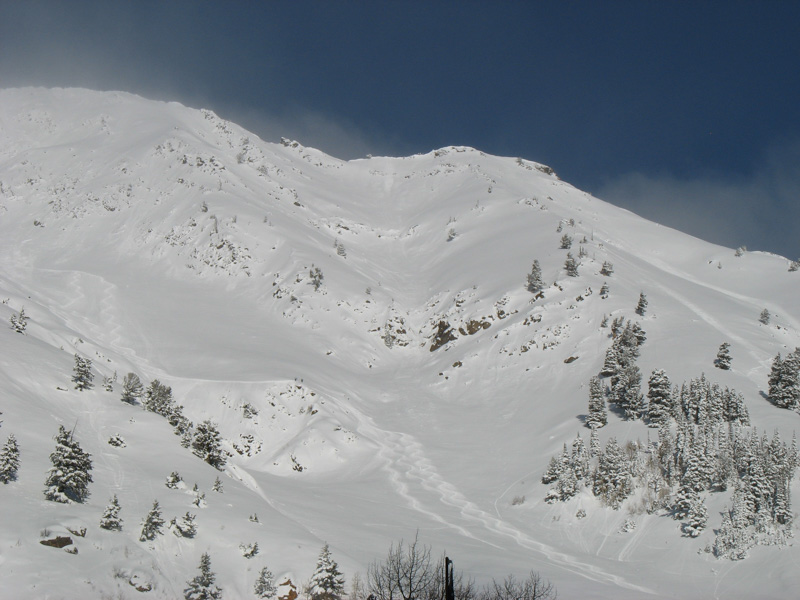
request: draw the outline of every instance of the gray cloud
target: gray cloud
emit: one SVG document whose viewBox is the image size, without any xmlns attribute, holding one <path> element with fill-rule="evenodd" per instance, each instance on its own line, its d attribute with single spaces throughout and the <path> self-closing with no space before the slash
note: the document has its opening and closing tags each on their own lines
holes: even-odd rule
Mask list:
<svg viewBox="0 0 800 600">
<path fill-rule="evenodd" d="M 754 172 L 735 178 L 725 178 L 713 175 L 699 178 L 687 179 L 670 174 L 655 174 L 629 173 L 610 179 L 595 192 L 597 196 L 649 219 L 709 241 L 733 248 L 744 245 L 749 249 L 773 252 L 793 259 L 800 256 L 800 142 L 777 144 L 767 151 Z"/>
</svg>

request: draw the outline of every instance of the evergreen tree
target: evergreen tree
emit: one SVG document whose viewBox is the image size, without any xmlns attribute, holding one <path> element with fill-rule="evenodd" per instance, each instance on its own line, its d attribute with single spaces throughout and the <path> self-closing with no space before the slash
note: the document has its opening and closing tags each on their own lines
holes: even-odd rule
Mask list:
<svg viewBox="0 0 800 600">
<path fill-rule="evenodd" d="M 565 233 L 562 237 L 561 239 L 560 248 L 563 249 L 570 249 L 573 241 L 572 237 Z"/>
<path fill-rule="evenodd" d="M 534 260 L 531 271 L 527 276 L 527 281 L 526 286 L 528 291 L 535 294 L 541 291 L 544 287 L 542 276 L 541 268 L 538 260 Z"/>
<path fill-rule="evenodd" d="M 586 424 L 591 429 L 604 427 L 607 423 L 607 414 L 605 401 L 602 388 L 600 381 L 597 377 L 592 377 L 589 386 L 589 395 L 588 414 Z"/>
<path fill-rule="evenodd" d="M 601 298 L 607 298 L 609 294 L 609 286 L 605 283 L 603 283 L 600 290 L 600 294 Z"/>
<path fill-rule="evenodd" d="M 647 299 L 643 292 L 640 292 L 640 294 L 636 309 L 635 310 L 636 314 L 641 315 L 639 316 L 644 316 L 648 303 Z"/>
<path fill-rule="evenodd" d="M 343 575 L 339 570 L 338 565 L 331 555 L 329 547 L 326 542 L 320 552 L 315 571 L 311 578 L 308 588 L 308 595 L 310 600 L 342 600 L 345 594 L 344 579 Z"/>
<path fill-rule="evenodd" d="M 565 261 L 564 266 L 568 276 L 572 277 L 576 277 L 579 275 L 578 270 L 578 262 L 574 258 L 570 252 L 568 252 L 567 257 Z"/>
<path fill-rule="evenodd" d="M 121 531 L 122 529 L 123 520 L 118 516 L 121 509 L 116 495 L 114 495 L 111 500 L 109 505 L 106 506 L 100 520 L 100 527 L 107 530 L 116 531 Z"/>
<path fill-rule="evenodd" d="M 10 323 L 11 327 L 15 332 L 20 333 L 24 335 L 27 325 L 28 318 L 25 314 L 23 306 L 17 315 L 12 315 L 10 319 Z"/>
<path fill-rule="evenodd" d="M 173 519 L 170 524 L 173 529 L 173 533 L 177 536 L 188 538 L 193 538 L 196 534 L 197 528 L 196 530 L 195 520 L 196 516 L 187 511 L 184 516 L 179 519 Z"/>
<path fill-rule="evenodd" d="M 145 392 L 145 398 L 143 404 L 145 409 L 165 417 L 172 415 L 174 402 L 171 387 L 163 385 L 157 378 L 150 383 Z"/>
<path fill-rule="evenodd" d="M 685 519 L 689 515 L 692 505 L 699 500 L 699 493 L 693 489 L 692 485 L 688 483 L 683 483 L 679 489 L 677 494 L 675 503 L 673 504 L 672 511 L 673 518 L 677 520 Z"/>
<path fill-rule="evenodd" d="M 212 486 L 212 490 L 215 492 L 219 493 L 223 493 L 223 485 L 219 477 L 216 477 L 215 481 Z"/>
<path fill-rule="evenodd" d="M 658 426 L 670 418 L 671 406 L 671 383 L 665 372 L 661 369 L 657 369 L 652 372 L 648 382 L 648 420 L 651 426 Z"/>
<path fill-rule="evenodd" d="M 632 362 L 620 371 L 612 388 L 612 396 L 616 404 L 624 411 L 626 419 L 635 419 L 640 417 L 643 411 L 643 397 L 640 390 L 641 382 L 641 376 L 639 368 Z"/>
<path fill-rule="evenodd" d="M 683 535 L 690 537 L 697 537 L 705 528 L 707 524 L 708 515 L 704 500 L 698 495 L 693 500 L 689 507 L 686 517 L 686 522 L 683 523 L 682 528 Z"/>
<path fill-rule="evenodd" d="M 173 471 L 168 477 L 165 484 L 167 488 L 173 489 L 177 489 L 183 481 L 182 477 L 180 475 L 177 471 Z"/>
<path fill-rule="evenodd" d="M 209 464 L 220 470 L 225 466 L 226 462 L 225 454 L 221 447 L 221 437 L 215 424 L 211 420 L 206 420 L 197 426 L 192 443 L 193 452 Z"/>
<path fill-rule="evenodd" d="M 16 439 L 14 435 L 10 434 L 6 442 L 0 452 L 0 482 L 6 484 L 17 479 L 17 475 L 20 463 L 19 457 L 20 453 Z"/>
<path fill-rule="evenodd" d="M 797 409 L 800 405 L 800 348 L 796 348 L 794 352 L 788 354 L 785 359 L 781 359 L 781 354 L 777 355 L 773 361 L 770 375 L 768 381 L 768 394 L 771 401 L 778 407 L 792 409 Z"/>
<path fill-rule="evenodd" d="M 93 380 L 94 376 L 91 370 L 92 366 L 92 362 L 91 359 L 82 357 L 76 353 L 74 356 L 74 364 L 72 382 L 75 383 L 75 389 L 82 391 L 93 388 Z"/>
<path fill-rule="evenodd" d="M 63 426 L 59 426 L 59 430 L 55 438 L 56 442 L 55 451 L 49 456 L 53 466 L 49 469 L 45 484 L 46 488 L 44 494 L 46 499 L 57 502 L 68 503 L 72 501 L 82 502 L 89 496 L 88 485 L 93 481 L 91 473 L 92 469 L 92 463 L 90 455 L 83 451 L 71 432 L 67 432 Z"/>
<path fill-rule="evenodd" d="M 274 598 L 277 594 L 277 589 L 272 572 L 267 567 L 263 567 L 259 573 L 254 586 L 254 592 L 257 597 L 261 599 L 269 599 Z"/>
<path fill-rule="evenodd" d="M 598 431 L 597 432 L 597 428 L 592 428 L 590 435 L 590 456 L 593 458 L 598 456 L 601 454 L 601 450 Z"/>
<path fill-rule="evenodd" d="M 146 516 L 142 523 L 142 528 L 139 541 L 150 541 L 154 540 L 156 536 L 162 534 L 162 530 L 165 522 L 162 516 L 159 504 L 157 500 L 155 500 L 151 509 Z"/>
<path fill-rule="evenodd" d="M 589 473 L 589 463 L 590 457 L 585 445 L 580 435 L 578 434 L 572 444 L 572 453 L 570 461 L 571 469 L 574 473 L 577 480 L 582 480 L 588 477 Z"/>
<path fill-rule="evenodd" d="M 143 385 L 139 377 L 134 373 L 128 372 L 123 379 L 123 387 L 121 401 L 125 402 L 132 405 L 141 401 L 144 391 Z"/>
<path fill-rule="evenodd" d="M 616 440 L 613 436 L 607 443 L 599 458 L 597 470 L 594 478 L 593 493 L 600 498 L 610 507 L 617 509 L 632 491 L 631 475 L 629 469 L 629 462 L 623 451 L 618 445 Z"/>
<path fill-rule="evenodd" d="M 210 558 L 208 553 L 204 553 L 201 557 L 199 568 L 200 574 L 196 576 L 187 582 L 187 587 L 184 591 L 184 600 L 219 600 L 222 596 L 222 591 L 219 587 L 215 585 L 216 576 L 211 570 Z"/>
<path fill-rule="evenodd" d="M 563 469 L 563 464 L 557 457 L 553 456 L 550 461 L 546 470 L 541 480 L 543 484 L 549 484 L 555 482 L 560 475 Z"/>
<path fill-rule="evenodd" d="M 601 268 L 600 273 L 605 276 L 609 276 L 613 274 L 614 270 L 613 264 L 607 261 L 604 261 Z"/>
<path fill-rule="evenodd" d="M 714 364 L 718 368 L 724 370 L 729 370 L 731 365 L 730 344 L 725 342 L 720 345 Z"/>
<path fill-rule="evenodd" d="M 767 325 L 769 324 L 771 316 L 769 311 L 765 308 L 765 310 L 764 308 L 760 314 L 759 319 L 759 320 L 762 324 Z"/>
</svg>

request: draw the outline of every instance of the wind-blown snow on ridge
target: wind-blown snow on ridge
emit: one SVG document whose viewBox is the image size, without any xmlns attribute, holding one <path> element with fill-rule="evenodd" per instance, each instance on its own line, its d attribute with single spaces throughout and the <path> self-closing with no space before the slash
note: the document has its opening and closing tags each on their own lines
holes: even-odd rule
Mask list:
<svg viewBox="0 0 800 600">
<path fill-rule="evenodd" d="M 376 157 L 345 162 L 288 140 L 273 145 L 211 113 L 121 93 L 23 89 L 0 91 L 0 318 L 5 322 L 23 306 L 31 320 L 24 336 L 0 326 L 3 438 L 14 432 L 23 451 L 20 478 L 0 491 L 14 518 L 0 528 L 1 584 L 19 597 L 85 597 L 119 590 L 135 595 L 127 580 L 148 580 L 158 597 L 176 597 L 207 549 L 222 587 L 233 596 L 248 597 L 262 563 L 299 583 L 312 572 L 314 557 L 325 540 L 349 576 L 386 552 L 390 542 L 415 533 L 481 580 L 536 569 L 555 583 L 564 597 L 704 597 L 753 591 L 779 598 L 798 584 L 795 547 L 754 549 L 752 558 L 737 565 L 697 554 L 719 525 L 719 507 L 710 507 L 709 530 L 695 541 L 679 537 L 675 520 L 643 514 L 635 533 L 618 532 L 627 514 L 600 507 L 589 492 L 564 505 L 544 505 L 540 478 L 550 457 L 584 428 L 589 378 L 598 372 L 610 340 L 602 316 L 638 318 L 648 335 L 639 363 L 644 375 L 663 367 L 675 384 L 705 374 L 744 393 L 753 422 L 760 430 L 780 429 L 786 440 L 797 427 L 798 415 L 777 409 L 762 398 L 772 356 L 800 345 L 799 280 L 781 257 L 751 251 L 742 256 L 650 222 L 578 191 L 538 164 L 455 146 L 405 158 Z M 121 378 L 128 371 L 169 384 L 191 421 L 217 421 L 231 455 L 225 477 L 184 449 L 163 418 L 119 402 Z M 41 494 L 58 423 L 70 427 L 96 463 L 90 497 L 84 505 L 55 505 Z M 168 534 L 149 545 L 138 541 L 139 523 L 156 498 L 169 517 L 197 511 L 198 537 L 190 542 Z M 74 521 L 89 529 L 76 557 L 38 544 L 41 529 L 58 532 Z M 74 352 L 94 360 L 95 390 L 76 392 L 70 382 Z M 126 523 L 122 533 L 106 533 L 96 526 L 103 508 L 116 492 Z M 192 507 L 192 495 L 162 485 L 173 469 L 206 492 L 207 508 Z M 560 239 L 565 232 L 584 250 L 577 278 L 566 277 Z M 646 439 L 646 427 L 614 417 L 601 436 Z M 523 287 L 534 258 L 540 261 L 547 286 L 538 300 Z M 723 341 L 732 343 L 733 370 L 714 370 L 713 357 Z M 454 339 L 431 352 L 440 322 L 450 326 Z M 245 560 L 237 546 L 258 540 L 262 554 Z M 644 319 L 632 314 L 641 290 L 651 303 Z M 112 393 L 103 391 L 100 379 L 118 374 Z M 106 443 L 117 432 L 127 441 L 124 449 Z M 604 260 L 615 264 L 613 277 L 599 274 Z M 210 491 L 217 474 L 224 480 L 224 494 Z M 774 316 L 768 327 L 757 320 L 764 307 Z M 323 275 L 317 287 L 310 273 L 316 266 Z M 586 507 L 588 519 L 575 519 L 577 507 Z M 36 576 L 47 563 L 52 581 Z M 605 281 L 611 290 L 604 300 L 598 292 Z"/>
</svg>

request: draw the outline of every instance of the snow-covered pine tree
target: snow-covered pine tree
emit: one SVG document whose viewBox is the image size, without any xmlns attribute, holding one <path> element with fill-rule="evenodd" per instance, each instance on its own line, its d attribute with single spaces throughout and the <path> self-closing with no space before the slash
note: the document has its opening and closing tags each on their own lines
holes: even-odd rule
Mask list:
<svg viewBox="0 0 800 600">
<path fill-rule="evenodd" d="M 648 302 L 644 293 L 640 292 L 639 299 L 635 311 L 637 315 L 644 316 L 645 312 L 648 305 Z"/>
<path fill-rule="evenodd" d="M 730 345 L 728 342 L 724 342 L 719 346 L 718 352 L 714 361 L 714 365 L 718 368 L 724 370 L 729 370 L 731 366 L 732 359 L 730 353 Z"/>
<path fill-rule="evenodd" d="M 800 408 L 800 348 L 796 348 L 794 352 L 789 353 L 784 360 L 779 353 L 773 360 L 770 375 L 768 381 L 768 394 L 771 401 L 777 406 L 782 408 L 795 409 Z"/>
<path fill-rule="evenodd" d="M 165 483 L 166 487 L 173 489 L 177 489 L 183 481 L 182 477 L 180 475 L 177 471 L 173 471 L 168 477 Z"/>
<path fill-rule="evenodd" d="M 15 332 L 20 333 L 24 335 L 27 325 L 28 318 L 25 314 L 23 306 L 17 315 L 12 315 L 10 319 L 10 323 L 11 327 Z"/>
<path fill-rule="evenodd" d="M 600 273 L 605 276 L 610 276 L 613 274 L 614 270 L 613 264 L 607 261 L 604 261 L 601 268 Z"/>
<path fill-rule="evenodd" d="M 219 600 L 222 596 L 222 589 L 215 585 L 216 575 L 212 572 L 209 554 L 205 552 L 201 557 L 199 568 L 200 572 L 199 574 L 187 582 L 187 587 L 184 591 L 184 600 Z"/>
<path fill-rule="evenodd" d="M 156 536 L 163 533 L 163 527 L 165 522 L 162 516 L 159 503 L 155 500 L 151 509 L 143 520 L 141 533 L 139 539 L 141 542 L 154 540 Z"/>
<path fill-rule="evenodd" d="M 212 490 L 215 492 L 219 493 L 223 493 L 224 492 L 223 485 L 219 477 L 216 477 L 216 478 L 212 486 Z"/>
<path fill-rule="evenodd" d="M 72 501 L 83 502 L 89 495 L 88 485 L 93 481 L 91 473 L 92 469 L 92 463 L 90 455 L 83 451 L 71 432 L 67 432 L 63 426 L 59 426 L 58 432 L 55 438 L 56 442 L 56 447 L 49 457 L 53 466 L 49 469 L 45 485 L 44 495 L 46 499 L 57 502 L 68 503 Z"/>
<path fill-rule="evenodd" d="M 578 277 L 579 274 L 578 269 L 578 263 L 572 255 L 571 252 L 568 252 L 564 265 L 567 275 L 571 277 Z"/>
<path fill-rule="evenodd" d="M 187 511 L 184 516 L 177 519 L 174 518 L 170 524 L 175 535 L 186 538 L 193 538 L 196 534 L 197 529 L 195 522 L 196 515 L 194 515 Z"/>
<path fill-rule="evenodd" d="M 664 370 L 657 369 L 652 372 L 648 382 L 648 412 L 647 410 L 648 421 L 650 425 L 656 427 L 670 418 L 671 408 L 671 383 Z"/>
<path fill-rule="evenodd" d="M 312 264 L 309 274 L 310 279 L 315 291 L 319 291 L 320 287 L 321 287 L 324 276 L 320 268 Z"/>
<path fill-rule="evenodd" d="M 600 295 L 601 299 L 604 299 L 608 297 L 610 291 L 609 286 L 605 283 L 602 284 L 600 291 Z"/>
<path fill-rule="evenodd" d="M 572 237 L 565 233 L 562 237 L 561 239 L 560 248 L 563 249 L 570 249 L 573 241 Z"/>
<path fill-rule="evenodd" d="M 591 377 L 589 385 L 589 395 L 588 414 L 586 422 L 587 427 L 592 429 L 604 427 L 607 423 L 607 410 L 601 383 L 598 377 Z"/>
<path fill-rule="evenodd" d="M 626 366 L 617 374 L 616 381 L 612 388 L 612 397 L 619 408 L 624 411 L 626 419 L 637 419 L 642 415 L 643 409 L 643 397 L 641 393 L 641 374 L 637 365 L 633 361 Z"/>
<path fill-rule="evenodd" d="M 20 463 L 20 454 L 18 445 L 14 435 L 10 433 L 6 442 L 0 451 L 0 482 L 6 484 L 17 479 L 17 475 Z"/>
<path fill-rule="evenodd" d="M 123 520 L 118 516 L 121 509 L 116 493 L 111 499 L 109 504 L 105 508 L 100 521 L 100 527 L 107 530 L 116 531 L 121 531 L 122 529 Z"/>
<path fill-rule="evenodd" d="M 541 479 L 542 484 L 549 484 L 556 481 L 564 468 L 561 461 L 558 457 L 554 456 L 551 458 L 547 468 Z"/>
<path fill-rule="evenodd" d="M 616 438 L 612 437 L 607 443 L 603 451 L 600 455 L 597 470 L 594 477 L 593 490 L 594 495 L 600 497 L 603 502 L 615 509 L 619 508 L 622 502 L 632 491 L 632 485 L 628 459 L 617 443 Z"/>
<path fill-rule="evenodd" d="M 526 281 L 526 287 L 528 291 L 535 294 L 541 291 L 544 287 L 542 276 L 541 268 L 538 260 L 534 260 L 531 271 L 527 276 Z"/>
<path fill-rule="evenodd" d="M 271 599 L 275 597 L 277 593 L 277 588 L 275 584 L 273 575 L 269 568 L 265 566 L 260 571 L 254 586 L 254 592 L 257 597 L 261 599 Z"/>
<path fill-rule="evenodd" d="M 122 401 L 132 405 L 142 401 L 144 390 L 143 384 L 136 373 L 128 372 L 123 379 L 123 386 L 121 400 Z"/>
<path fill-rule="evenodd" d="M 599 456 L 601 453 L 601 448 L 597 428 L 591 428 L 590 439 L 589 451 L 592 458 Z"/>
<path fill-rule="evenodd" d="M 345 589 L 344 576 L 339 570 L 338 565 L 331 555 L 329 546 L 326 542 L 321 550 L 317 563 L 315 571 L 310 580 L 308 586 L 308 596 L 310 600 L 342 600 L 345 594 Z"/>
<path fill-rule="evenodd" d="M 146 410 L 153 412 L 165 417 L 169 417 L 173 410 L 174 402 L 171 387 L 164 385 L 156 378 L 148 386 L 145 391 L 145 395 L 143 405 Z"/>
<path fill-rule="evenodd" d="M 768 325 L 770 321 L 771 316 L 769 311 L 765 307 L 760 314 L 759 318 L 759 322 L 760 322 L 765 325 Z"/>
<path fill-rule="evenodd" d="M 92 388 L 94 376 L 91 370 L 92 366 L 92 362 L 91 359 L 82 357 L 76 353 L 74 356 L 74 364 L 72 381 L 75 385 L 75 389 L 82 391 Z"/>
<path fill-rule="evenodd" d="M 708 517 L 707 509 L 703 498 L 696 494 L 690 505 L 686 515 L 686 520 L 682 525 L 681 529 L 684 536 L 693 537 L 697 537 L 706 528 Z"/>
<path fill-rule="evenodd" d="M 220 470 L 225 467 L 226 461 L 225 454 L 221 447 L 221 437 L 216 425 L 211 420 L 206 420 L 199 424 L 196 429 L 192 443 L 193 452 L 209 464 Z"/>
</svg>

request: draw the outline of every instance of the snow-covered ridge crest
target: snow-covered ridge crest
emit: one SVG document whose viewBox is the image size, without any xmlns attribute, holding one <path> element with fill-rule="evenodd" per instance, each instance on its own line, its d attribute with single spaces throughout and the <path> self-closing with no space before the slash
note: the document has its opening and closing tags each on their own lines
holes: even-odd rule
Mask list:
<svg viewBox="0 0 800 600">
<path fill-rule="evenodd" d="M 74 596 L 129 595 L 149 585 L 152 597 L 178 598 L 208 551 L 220 585 L 230 597 L 250 597 L 262 567 L 302 588 L 325 541 L 349 580 L 402 536 L 447 549 L 459 568 L 483 581 L 536 569 L 564 595 L 627 598 L 741 594 L 780 597 L 798 585 L 796 546 L 754 547 L 747 561 L 721 562 L 702 549 L 713 542 L 731 493 L 704 490 L 709 524 L 696 539 L 681 537 L 678 523 L 663 512 L 647 513 L 641 488 L 615 510 L 584 486 L 564 502 L 545 503 L 548 487 L 539 483 L 551 459 L 580 434 L 589 446 L 589 389 L 619 331 L 634 324 L 647 335 L 636 362 L 644 379 L 661 368 L 675 385 L 698 380 L 737 390 L 760 437 L 777 429 L 787 444 L 798 425 L 797 414 L 767 401 L 773 359 L 800 346 L 799 276 L 782 257 L 715 246 L 650 222 L 577 190 L 537 163 L 453 146 L 405 158 L 381 157 L 342 161 L 292 141 L 269 143 L 210 112 L 117 92 L 27 89 L 0 91 L 0 301 L 1 445 L 13 433 L 21 449 L 18 477 L 0 488 L 9 516 L 0 527 L 0 586 L 21 598 L 75 591 Z M 43 489 L 60 425 L 93 457 L 93 478 L 83 503 L 46 501 Z M 651 448 L 658 431 L 619 410 L 598 433 L 600 444 L 641 440 L 640 449 Z M 174 405 L 159 412 L 121 401 L 126 374 L 170 388 Z M 166 535 L 140 542 L 141 523 L 156 501 L 174 525 Z M 206 421 L 217 427 L 222 455 L 192 445 Z M 90 360 L 95 386 L 80 392 L 72 382 L 77 357 Z M 98 525 L 114 494 L 121 505 L 122 531 Z M 77 555 L 38 542 L 70 536 Z M 729 343 L 730 369 L 716 368 L 715 359 L 722 343 Z M 196 536 L 185 536 L 187 511 L 195 515 Z M 43 564 L 53 578 L 41 582 Z M 636 313 L 642 293 L 648 305 Z"/>
</svg>

